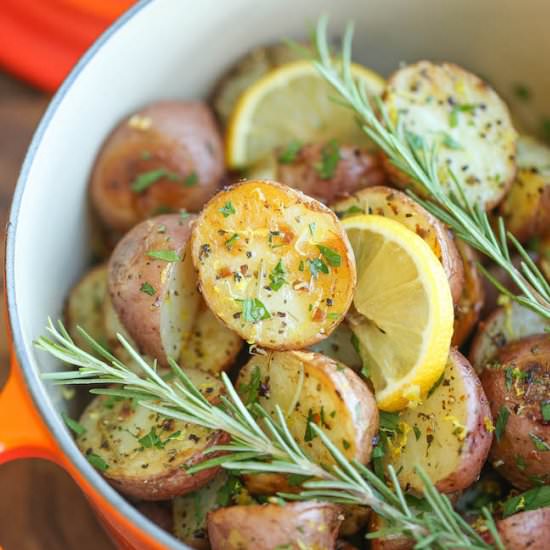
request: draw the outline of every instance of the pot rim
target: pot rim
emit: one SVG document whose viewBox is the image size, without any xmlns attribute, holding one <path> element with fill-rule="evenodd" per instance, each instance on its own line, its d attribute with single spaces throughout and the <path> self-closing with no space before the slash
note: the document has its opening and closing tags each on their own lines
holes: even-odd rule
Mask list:
<svg viewBox="0 0 550 550">
<path fill-rule="evenodd" d="M 11 335 L 18 362 L 35 407 L 66 457 L 92 487 L 139 529 L 143 531 L 171 550 L 180 550 L 189 548 L 143 515 L 120 494 L 93 468 L 80 451 L 64 425 L 57 411 L 53 406 L 37 371 L 31 367 L 31 360 L 25 349 L 23 334 L 18 311 L 15 289 L 14 259 L 18 224 L 22 198 L 25 191 L 29 173 L 45 133 L 59 106 L 77 78 L 87 65 L 115 34 L 154 0 L 140 0 L 131 7 L 103 32 L 83 55 L 66 78 L 53 97 L 34 134 L 24 159 L 15 189 L 10 210 L 6 234 L 5 277 L 7 304 Z"/>
</svg>

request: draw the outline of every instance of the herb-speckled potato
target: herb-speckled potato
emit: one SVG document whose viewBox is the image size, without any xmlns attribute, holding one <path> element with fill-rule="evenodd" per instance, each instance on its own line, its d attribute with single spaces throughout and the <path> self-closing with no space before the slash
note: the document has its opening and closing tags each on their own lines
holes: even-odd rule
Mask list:
<svg viewBox="0 0 550 550">
<path fill-rule="evenodd" d="M 488 429 L 491 425 L 491 411 L 478 377 L 468 361 L 457 350 L 451 350 L 448 362 L 442 378 L 436 384 L 422 403 L 413 408 L 406 409 L 398 415 L 398 429 L 387 432 L 387 442 L 384 459 L 385 465 L 392 464 L 396 472 L 400 484 L 405 491 L 422 494 L 423 485 L 414 468 L 417 464 L 422 466 L 438 490 L 443 493 L 451 493 L 465 489 L 477 479 L 489 453 L 492 437 Z"/>
<path fill-rule="evenodd" d="M 542 317 L 528 309 L 513 302 L 496 310 L 485 320 L 480 323 L 470 349 L 469 360 L 479 374 L 489 364 L 499 349 L 511 342 L 525 337 L 543 333 L 550 328 L 550 321 L 545 321 Z"/>
<path fill-rule="evenodd" d="M 216 455 L 204 453 L 207 448 L 227 441 L 226 434 L 181 421 L 167 418 L 127 399 L 99 395 L 85 409 L 79 421 L 84 431 L 76 437 L 77 445 L 90 461 L 116 489 L 130 497 L 143 500 L 164 500 L 197 490 L 215 476 L 220 468 L 211 468 L 192 475 L 187 473 L 185 468 L 199 463 Z M 186 373 L 204 396 L 213 401 L 217 400 L 222 392 L 223 386 L 219 380 L 201 371 L 188 369 Z"/>
<path fill-rule="evenodd" d="M 301 550 L 305 549 L 326 550 L 334 549 L 340 523 L 340 514 L 339 507 L 331 503 L 313 502 L 298 502 L 298 503 L 254 505 L 250 506 L 235 506 L 219 509 L 208 514 L 208 533 L 212 550 L 272 550 L 276 549 Z"/>
<path fill-rule="evenodd" d="M 410 134 L 413 146 L 419 147 L 422 139 L 429 149 L 435 141 L 439 144 L 438 159 L 438 168 L 445 176 L 441 178 L 443 183 L 451 179 L 445 174 L 452 170 L 471 204 L 478 204 L 490 209 L 497 205 L 506 193 L 516 174 L 515 160 L 517 133 L 513 127 L 507 106 L 489 85 L 473 74 L 456 65 L 447 63 L 437 64 L 426 61 L 421 61 L 398 70 L 389 78 L 383 99 L 390 118 L 395 124 L 398 120 Z M 387 161 L 387 167 L 395 182 L 404 186 L 415 184 L 406 176 Z"/>
<path fill-rule="evenodd" d="M 143 353 L 157 359 L 161 365 L 166 365 L 169 356 L 178 361 L 183 343 L 188 340 L 200 302 L 200 296 L 196 288 L 196 278 L 188 246 L 191 230 L 191 216 L 183 220 L 178 214 L 168 214 L 144 221 L 124 236 L 115 249 L 109 262 L 108 288 L 113 305 L 122 324 Z"/>
<path fill-rule="evenodd" d="M 520 136 L 517 145 L 517 157 L 518 173 L 508 193 L 499 206 L 497 214 L 503 217 L 508 231 L 512 232 L 522 243 L 533 237 L 550 233 L 550 148 L 531 137 Z"/>
<path fill-rule="evenodd" d="M 340 218 L 361 214 L 372 214 L 387 217 L 399 222 L 420 236 L 428 244 L 442 264 L 449 281 L 453 302 L 457 303 L 460 298 L 463 288 L 463 263 L 456 246 L 454 237 L 447 227 L 428 212 L 419 204 L 402 192 L 385 186 L 375 186 L 355 192 L 352 196 L 330 205 Z"/>
<path fill-rule="evenodd" d="M 146 106 L 122 121 L 107 138 L 97 156 L 91 176 L 90 191 L 92 203 L 101 221 L 111 230 L 126 231 L 144 219 L 162 212 L 184 209 L 196 212 L 216 191 L 224 172 L 223 150 L 221 138 L 213 116 L 208 107 L 203 102 L 179 101 L 162 101 Z"/>
<path fill-rule="evenodd" d="M 550 507 L 530 511 L 522 512 L 497 522 L 496 525 L 502 541 L 506 550 L 548 550 L 550 539 Z"/>
<path fill-rule="evenodd" d="M 103 264 L 93 268 L 85 274 L 70 292 L 65 307 L 65 323 L 68 331 L 76 345 L 87 351 L 91 351 L 91 347 L 86 340 L 77 329 L 77 325 L 82 327 L 90 336 L 104 346 L 107 342 L 107 338 L 103 318 L 103 306 L 107 290 L 107 266 Z"/>
<path fill-rule="evenodd" d="M 344 229 L 333 212 L 319 202 L 283 185 L 266 181 L 249 181 L 229 187 L 210 200 L 199 216 L 193 228 L 192 243 L 193 261 L 198 272 L 201 291 L 210 309 L 228 326 L 248 342 L 275 349 L 299 349 L 313 344 L 325 337 L 341 322 L 351 302 L 356 280 L 355 260 Z"/>
<path fill-rule="evenodd" d="M 490 403 L 495 426 L 495 434 L 490 459 L 496 470 L 517 488 L 524 489 L 540 484 L 550 483 L 550 337 L 546 334 L 526 338 L 510 343 L 499 351 L 490 367 L 486 367 L 481 374 L 481 380 Z"/>
</svg>

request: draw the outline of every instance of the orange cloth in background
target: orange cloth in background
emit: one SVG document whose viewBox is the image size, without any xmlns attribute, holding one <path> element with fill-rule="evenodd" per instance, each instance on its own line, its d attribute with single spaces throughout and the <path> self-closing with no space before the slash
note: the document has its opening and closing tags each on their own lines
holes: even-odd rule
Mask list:
<svg viewBox="0 0 550 550">
<path fill-rule="evenodd" d="M 111 22 L 133 4 L 135 0 L 0 0 L 0 66 L 5 69 L 47 91 L 55 91 L 80 57 L 100 34 L 108 27 Z"/>
</svg>

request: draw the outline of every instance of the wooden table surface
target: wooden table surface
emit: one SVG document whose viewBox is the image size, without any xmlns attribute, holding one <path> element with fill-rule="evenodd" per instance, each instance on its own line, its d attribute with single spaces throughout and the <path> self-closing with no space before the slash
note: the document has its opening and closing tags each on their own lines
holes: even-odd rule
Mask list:
<svg viewBox="0 0 550 550">
<path fill-rule="evenodd" d="M 103 531 L 80 490 L 61 469 L 44 460 L 25 460 L 0 466 L 0 547 L 7 550 L 110 550 L 114 548 Z M 48 103 L 48 97 L 13 79 L 0 72 L 0 227 L 5 228 L 12 195 L 21 163 L 35 127 Z M 0 327 L 0 388 L 7 376 L 8 362 L 6 331 L 3 323 Z M 3 242 L 0 251 L 0 258 L 3 266 Z M 4 316 L 0 316 L 0 324 L 4 322 Z M 1 231 L 3 240 L 6 231 Z"/>
</svg>

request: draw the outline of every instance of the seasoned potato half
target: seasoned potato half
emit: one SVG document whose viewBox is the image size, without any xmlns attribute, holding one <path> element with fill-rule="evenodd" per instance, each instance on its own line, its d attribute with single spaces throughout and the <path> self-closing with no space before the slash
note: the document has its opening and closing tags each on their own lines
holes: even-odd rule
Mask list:
<svg viewBox="0 0 550 550">
<path fill-rule="evenodd" d="M 334 213 L 317 201 L 283 185 L 266 181 L 248 181 L 228 188 L 214 197 L 205 207 L 194 226 L 192 240 L 193 261 L 198 272 L 201 291 L 209 307 L 229 327 L 249 342 L 272 349 L 294 349 L 309 346 L 326 337 L 341 321 L 351 302 L 356 280 L 355 260 L 345 232 Z"/>
<path fill-rule="evenodd" d="M 495 436 L 490 458 L 496 470 L 517 488 L 524 489 L 537 485 L 550 483 L 550 426 L 548 419 L 550 404 L 550 337 L 546 334 L 524 338 L 511 343 L 501 349 L 496 356 L 493 364 L 482 371 L 481 380 L 489 401 L 495 424 Z"/>
<path fill-rule="evenodd" d="M 346 321 L 343 321 L 328 337 L 312 346 L 309 350 L 323 354 L 351 368 L 355 371 L 360 371 L 363 365 L 360 353 L 360 343 L 349 327 Z"/>
<path fill-rule="evenodd" d="M 212 550 L 272 550 L 276 548 L 292 550 L 312 549 L 329 550 L 334 548 L 340 522 L 340 514 L 339 507 L 331 503 L 313 502 L 296 502 L 283 505 L 275 504 L 244 506 L 235 506 L 219 509 L 208 514 L 208 533 Z"/>
<path fill-rule="evenodd" d="M 106 226 L 113 230 L 126 231 L 141 221 L 162 211 L 176 211 L 181 208 L 196 212 L 214 194 L 224 173 L 222 140 L 211 112 L 204 103 L 187 101 L 161 101 L 147 106 L 123 120 L 106 139 L 96 159 L 91 176 L 90 191 L 92 203 L 99 217 Z"/>
<path fill-rule="evenodd" d="M 550 507 L 546 507 L 535 510 L 523 512 L 514 515 L 505 519 L 498 521 L 496 525 L 502 541 L 506 550 L 547 550 L 550 537 Z"/>
<path fill-rule="evenodd" d="M 246 172 L 250 179 L 267 179 L 274 180 L 300 191 L 324 203 L 329 204 L 360 189 L 375 185 L 382 185 L 386 180 L 386 175 L 381 158 L 378 154 L 373 153 L 372 148 L 360 148 L 331 141 L 327 143 L 301 145 L 297 142 L 291 142 L 285 147 L 277 149 Z"/>
<path fill-rule="evenodd" d="M 376 186 L 358 191 L 351 196 L 330 205 L 339 218 L 360 214 L 372 214 L 392 218 L 417 234 L 428 244 L 442 264 L 449 281 L 453 302 L 457 303 L 460 298 L 463 287 L 463 265 L 452 234 L 447 227 L 428 212 L 419 204 L 400 191 L 384 186 Z"/>
<path fill-rule="evenodd" d="M 401 534 L 396 533 L 373 539 L 370 542 L 370 546 L 371 550 L 412 550 L 415 544 L 415 541 Z M 369 534 L 388 528 L 388 525 L 383 518 L 374 512 L 372 512 L 369 520 L 368 529 Z"/>
<path fill-rule="evenodd" d="M 477 263 L 478 259 L 474 250 L 463 241 L 457 239 L 455 242 L 461 257 L 464 270 L 464 283 L 461 296 L 456 304 L 454 309 L 455 315 L 453 336 L 451 344 L 458 347 L 464 343 L 479 320 L 480 314 L 484 304 L 485 294 L 482 276 L 477 267 Z"/>
<path fill-rule="evenodd" d="M 182 346 L 180 357 L 180 363 L 183 367 L 197 368 L 215 375 L 230 368 L 242 347 L 243 341 L 238 335 L 223 324 L 201 300 L 197 314 L 193 324 L 190 336 Z"/>
<path fill-rule="evenodd" d="M 108 285 L 114 307 L 123 325 L 142 351 L 159 361 L 161 365 L 166 365 L 169 356 L 178 361 L 182 346 L 190 335 L 200 301 L 200 296 L 196 288 L 196 278 L 187 244 L 191 233 L 191 217 L 184 219 L 174 213 L 147 220 L 135 227 L 119 242 L 110 259 Z"/>
<path fill-rule="evenodd" d="M 399 69 L 390 77 L 382 100 L 394 124 L 398 120 L 410 134 L 413 146 L 422 139 L 430 149 L 436 141 L 440 147 L 438 154 L 439 170 L 443 184 L 449 180 L 449 171 L 453 172 L 471 204 L 478 204 L 490 209 L 500 202 L 514 179 L 516 168 L 515 158 L 517 134 L 513 127 L 508 108 L 491 87 L 476 76 L 454 64 L 435 64 L 425 60 Z M 396 183 L 406 186 L 414 184 L 406 175 L 398 171 L 391 163 L 386 164 Z"/>
<path fill-rule="evenodd" d="M 87 351 L 92 351 L 86 340 L 77 329 L 77 325 L 82 327 L 86 332 L 102 345 L 108 344 L 103 319 L 103 306 L 107 290 L 107 266 L 104 264 L 93 268 L 87 272 L 70 292 L 65 307 L 65 323 L 68 331 L 76 345 Z"/>
<path fill-rule="evenodd" d="M 299 351 L 273 352 L 252 357 L 240 372 L 236 386 L 243 401 L 248 404 L 256 401 L 274 416 L 277 405 L 281 408 L 292 434 L 300 446 L 304 448 L 316 463 L 331 464 L 335 461 L 321 441 L 307 425 L 312 422 L 319 426 L 346 457 L 366 464 L 370 458 L 373 438 L 378 428 L 378 412 L 373 395 L 365 383 L 348 367 L 318 353 Z M 266 484 L 266 492 L 271 492 L 278 483 L 268 480 L 272 483 Z M 261 492 L 256 485 L 254 492 Z"/>
<path fill-rule="evenodd" d="M 503 217 L 507 228 L 523 243 L 532 237 L 550 233 L 550 148 L 533 138 L 525 136 L 519 136 L 517 147 L 517 158 L 518 172 L 509 192 L 499 206 L 497 214 Z"/>
<path fill-rule="evenodd" d="M 129 400 L 108 396 L 97 396 L 85 409 L 80 419 L 80 423 L 86 431 L 75 439 L 79 447 L 89 460 L 117 490 L 133 498 L 144 500 L 164 500 L 197 490 L 215 476 L 219 469 L 212 468 L 190 475 L 184 469 L 214 456 L 205 454 L 205 449 L 228 440 L 222 431 L 214 431 L 181 421 L 167 418 Z M 222 392 L 222 383 L 211 375 L 189 368 L 186 373 L 201 392 L 210 400 L 216 400 Z"/>
<path fill-rule="evenodd" d="M 550 327 L 550 321 L 546 321 L 539 315 L 513 302 L 508 305 L 500 308 L 493 312 L 485 321 L 481 322 L 472 343 L 469 356 L 470 362 L 479 374 L 492 360 L 498 350 L 510 342 L 529 336 L 545 333 Z"/>
<path fill-rule="evenodd" d="M 483 389 L 475 372 L 466 359 L 457 351 L 451 350 L 444 375 L 436 384 L 423 402 L 414 408 L 403 410 L 399 416 L 399 430 L 389 434 L 383 463 L 393 465 L 403 489 L 420 495 L 423 491 L 422 482 L 415 472 L 415 465 L 421 465 L 440 492 L 451 493 L 464 489 L 477 479 L 489 453 L 492 437 L 490 431 L 491 413 Z"/>
</svg>

